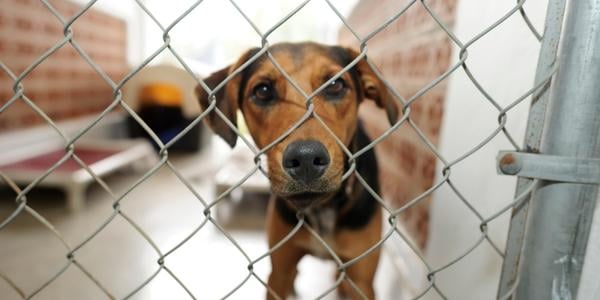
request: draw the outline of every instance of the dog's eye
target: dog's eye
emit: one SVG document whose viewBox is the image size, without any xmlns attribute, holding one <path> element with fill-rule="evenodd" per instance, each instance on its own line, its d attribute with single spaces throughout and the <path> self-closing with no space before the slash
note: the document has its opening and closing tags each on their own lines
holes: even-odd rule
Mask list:
<svg viewBox="0 0 600 300">
<path fill-rule="evenodd" d="M 323 91 L 324 95 L 328 98 L 336 99 L 340 98 L 345 95 L 346 90 L 347 90 L 345 81 L 341 78 L 338 78 L 330 83 Z"/>
<path fill-rule="evenodd" d="M 271 84 L 269 83 L 261 83 L 257 85 L 253 88 L 252 95 L 252 99 L 259 105 L 268 105 L 272 103 L 275 98 L 275 92 Z"/>
</svg>

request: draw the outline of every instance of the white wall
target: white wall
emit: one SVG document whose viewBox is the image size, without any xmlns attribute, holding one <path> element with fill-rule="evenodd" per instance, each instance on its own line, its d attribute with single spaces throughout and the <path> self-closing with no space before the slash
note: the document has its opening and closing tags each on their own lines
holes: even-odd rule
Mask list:
<svg viewBox="0 0 600 300">
<path fill-rule="evenodd" d="M 533 86 L 539 44 L 517 12 L 504 23 L 471 46 L 467 63 L 472 72 L 489 94 L 503 106 L 509 104 Z M 461 69 L 450 78 L 440 141 L 441 154 L 451 162 L 478 144 L 496 128 L 498 112 L 474 86 Z M 450 179 L 469 202 L 486 218 L 511 201 L 515 191 L 516 178 L 497 175 L 495 164 L 498 151 L 502 149 L 513 149 L 501 133 L 486 146 L 452 168 Z M 438 268 L 458 257 L 480 238 L 479 221 L 446 184 L 445 185 L 435 193 L 432 209 L 431 235 L 427 256 L 433 267 Z M 485 241 L 462 261 L 435 275 L 440 288 L 451 299 L 495 299 L 501 266 L 501 257 Z M 515 1 L 497 1 L 461 0 L 458 5 L 454 33 L 465 43 L 510 10 L 515 5 Z M 529 105 L 528 99 L 508 113 L 508 129 L 518 143 L 522 144 Z M 534 0 L 525 2 L 525 8 L 535 27 L 542 32 L 547 1 Z M 504 250 L 509 218 L 508 213 L 491 223 L 489 229 L 491 238 Z M 436 182 L 441 180 L 441 167 L 438 167 Z M 458 60 L 458 48 L 454 47 L 454 61 Z M 430 299 L 440 299 L 430 293 Z"/>
<path fill-rule="evenodd" d="M 224 66 L 234 60 L 248 48 L 260 46 L 260 37 L 229 1 L 205 0 L 170 31 L 171 45 L 193 70 L 200 74 L 206 74 Z M 104 0 L 94 3 L 93 8 L 122 18 L 127 22 L 128 62 L 130 66 L 135 66 L 151 55 L 163 44 L 162 32 L 150 17 L 133 1 Z M 324 1 L 312 1 L 293 17 L 271 34 L 268 39 L 271 44 L 281 41 L 294 41 L 313 40 L 325 43 L 336 43 L 338 30 L 342 23 L 330 8 Z M 299 5 L 301 1 L 283 0 L 239 0 L 235 1 L 263 33 L 273 26 L 281 19 Z M 165 27 L 187 10 L 195 1 L 189 0 L 181 1 L 143 0 L 144 4 Z M 348 14 L 357 0 L 331 0 L 332 4 L 344 15 Z M 179 66 L 175 58 L 166 50 L 149 63 L 151 64 L 169 64 Z M 90 0 L 72 0 L 84 6 Z"/>
<path fill-rule="evenodd" d="M 200 74 L 208 74 L 225 66 L 235 60 L 247 49 L 261 46 L 261 37 L 229 1 L 205 0 L 183 19 L 170 31 L 171 45 L 193 70 Z M 342 23 L 325 1 L 311 1 L 267 37 L 270 45 L 282 41 L 299 41 L 310 40 L 325 43 L 336 43 L 337 33 Z M 235 2 L 260 31 L 264 34 L 298 6 L 302 2 L 295 0 L 239 0 Z M 144 0 L 145 5 L 165 27 L 182 14 L 194 1 Z M 144 15 L 142 19 L 144 56 L 148 56 L 162 45 L 162 33 L 150 18 Z M 356 0 L 331 0 L 332 4 L 344 15 L 350 11 Z M 179 64 L 171 54 L 161 54 L 152 63 L 166 63 Z"/>
</svg>

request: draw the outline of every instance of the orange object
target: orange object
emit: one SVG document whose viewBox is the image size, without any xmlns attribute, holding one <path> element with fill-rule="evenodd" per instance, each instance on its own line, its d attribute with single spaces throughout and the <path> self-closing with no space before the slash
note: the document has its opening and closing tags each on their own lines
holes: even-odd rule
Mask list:
<svg viewBox="0 0 600 300">
<path fill-rule="evenodd" d="M 143 86 L 139 94 L 140 106 L 158 105 L 163 106 L 177 107 L 181 106 L 183 100 L 183 96 L 180 89 L 175 85 L 167 83 L 154 83 Z"/>
</svg>

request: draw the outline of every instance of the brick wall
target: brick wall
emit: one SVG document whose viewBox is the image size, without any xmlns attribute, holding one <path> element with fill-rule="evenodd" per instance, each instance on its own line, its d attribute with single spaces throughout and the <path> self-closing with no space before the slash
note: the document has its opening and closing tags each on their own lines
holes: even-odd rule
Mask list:
<svg viewBox="0 0 600 300">
<path fill-rule="evenodd" d="M 368 57 L 373 60 L 385 77 L 406 100 L 422 88 L 448 69 L 451 55 L 451 42 L 430 16 L 420 3 L 416 2 L 399 18 L 368 42 Z M 381 171 L 382 193 L 395 207 L 399 207 L 427 190 L 433 183 L 436 159 L 409 126 L 402 126 L 376 148 Z M 439 138 L 441 120 L 443 113 L 444 98 L 447 82 L 443 81 L 435 88 L 419 98 L 411 107 L 411 118 L 431 141 L 436 145 Z M 407 1 L 379 0 L 360 0 L 348 19 L 350 24 L 361 36 L 365 36 L 402 8 Z M 424 248 L 428 234 L 430 196 L 403 214 L 404 223 L 418 243 Z M 369 101 L 361 107 L 360 115 L 366 122 L 367 130 L 372 137 L 378 136 L 389 128 L 385 114 Z M 456 0 L 432 0 L 427 2 L 435 13 L 447 24 L 451 26 L 454 20 Z M 343 27 L 339 33 L 339 44 L 358 48 L 358 43 L 352 34 Z"/>
<path fill-rule="evenodd" d="M 37 67 L 23 81 L 26 95 L 49 115 L 54 121 L 58 121 L 103 111 L 112 100 L 112 90 L 76 52 L 70 45 L 66 44 Z M 42 54 L 63 38 L 63 27 L 56 17 L 50 13 L 39 0 L 0 0 L 0 61 L 10 68 L 17 76 L 22 72 Z M 120 80 L 127 70 L 126 53 L 126 25 L 124 21 L 92 9 L 79 18 L 73 25 L 74 38 L 93 60 L 114 80 Z M 35 112 L 20 100 L 0 114 L 0 132 L 12 129 L 30 127 L 44 122 Z M 65 0 L 48 1 L 59 11 L 64 18 L 68 19 L 80 10 L 80 6 Z M 13 96 L 12 86 L 13 82 L 4 72 L 0 71 L 0 106 Z"/>
</svg>

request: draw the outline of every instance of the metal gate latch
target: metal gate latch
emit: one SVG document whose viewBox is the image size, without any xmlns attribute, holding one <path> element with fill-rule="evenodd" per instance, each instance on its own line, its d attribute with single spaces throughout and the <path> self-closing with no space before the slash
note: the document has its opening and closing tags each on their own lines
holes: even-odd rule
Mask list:
<svg viewBox="0 0 600 300">
<path fill-rule="evenodd" d="M 558 156 L 510 151 L 500 151 L 496 161 L 498 161 L 497 168 L 499 174 L 512 175 L 529 178 L 534 178 L 552 181 L 576 183 L 585 183 L 596 184 L 600 183 L 600 159 L 592 158 L 582 158 Z"/>
</svg>

